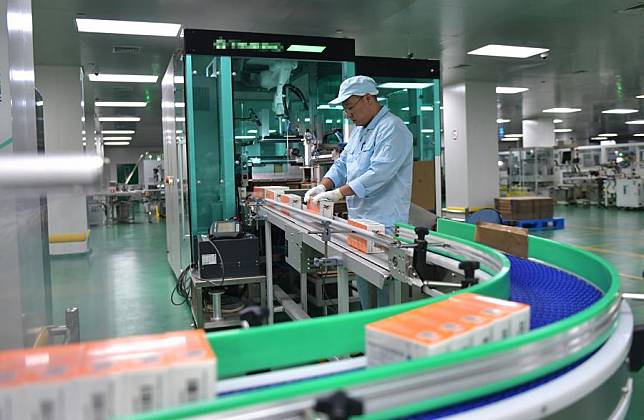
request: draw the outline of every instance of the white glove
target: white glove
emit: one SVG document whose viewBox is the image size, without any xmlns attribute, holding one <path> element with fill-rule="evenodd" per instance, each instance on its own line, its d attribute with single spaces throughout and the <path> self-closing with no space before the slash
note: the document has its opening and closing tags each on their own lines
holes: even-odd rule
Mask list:
<svg viewBox="0 0 644 420">
<path fill-rule="evenodd" d="M 335 189 L 330 191 L 321 193 L 316 195 L 312 198 L 313 203 L 316 203 L 321 200 L 328 200 L 332 202 L 336 202 L 340 200 L 344 197 L 340 190 L 341 189 Z"/>
<path fill-rule="evenodd" d="M 321 184 L 308 190 L 305 194 L 304 198 L 304 202 L 306 203 L 313 197 L 317 195 L 326 191 L 326 187 Z"/>
</svg>

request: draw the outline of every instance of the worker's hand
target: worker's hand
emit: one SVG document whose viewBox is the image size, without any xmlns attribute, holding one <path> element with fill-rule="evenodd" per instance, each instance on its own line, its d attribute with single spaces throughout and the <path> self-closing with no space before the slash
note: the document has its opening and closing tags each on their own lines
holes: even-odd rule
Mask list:
<svg viewBox="0 0 644 420">
<path fill-rule="evenodd" d="M 312 199 L 313 203 L 316 203 L 321 200 L 328 200 L 334 202 L 341 200 L 344 196 L 340 190 L 339 188 L 326 192 L 324 192 L 314 196 Z"/>
<path fill-rule="evenodd" d="M 313 197 L 325 192 L 326 191 L 326 187 L 324 185 L 320 184 L 310 189 L 306 192 L 304 198 L 304 202 L 306 203 Z"/>
</svg>

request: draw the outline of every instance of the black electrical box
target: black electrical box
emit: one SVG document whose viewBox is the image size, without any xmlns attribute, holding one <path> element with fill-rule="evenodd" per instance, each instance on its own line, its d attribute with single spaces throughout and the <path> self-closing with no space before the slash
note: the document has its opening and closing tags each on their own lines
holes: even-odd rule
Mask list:
<svg viewBox="0 0 644 420">
<path fill-rule="evenodd" d="M 211 239 L 204 235 L 198 236 L 198 262 L 200 277 L 204 279 L 222 279 L 222 259 L 224 267 L 224 275 L 225 279 L 240 277 L 250 277 L 260 275 L 259 252 L 259 241 L 257 237 L 251 234 L 246 234 L 238 238 L 233 238 Z"/>
</svg>

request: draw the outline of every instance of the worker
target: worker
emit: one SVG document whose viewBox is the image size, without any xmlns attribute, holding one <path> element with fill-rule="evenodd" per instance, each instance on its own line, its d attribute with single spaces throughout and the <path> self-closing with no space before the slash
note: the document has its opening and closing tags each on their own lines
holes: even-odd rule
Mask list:
<svg viewBox="0 0 644 420">
<path fill-rule="evenodd" d="M 334 202 L 346 198 L 349 219 L 363 218 L 382 223 L 385 227 L 388 234 L 392 234 L 394 222 L 408 222 L 411 194 L 413 155 L 412 146 L 414 138 L 401 119 L 390 112 L 387 107 L 379 104 L 377 97 L 378 92 L 376 84 L 372 78 L 364 76 L 355 76 L 345 80 L 340 87 L 338 97 L 328 103 L 332 105 L 342 104 L 345 114 L 357 126 L 352 132 L 346 147 L 323 178 L 320 184 L 307 191 L 304 198 L 305 202 L 325 199 Z M 374 286 L 362 278 L 357 278 L 359 296 L 363 310 L 373 307 L 370 297 Z M 389 288 L 376 289 L 377 307 L 389 305 Z"/>
</svg>

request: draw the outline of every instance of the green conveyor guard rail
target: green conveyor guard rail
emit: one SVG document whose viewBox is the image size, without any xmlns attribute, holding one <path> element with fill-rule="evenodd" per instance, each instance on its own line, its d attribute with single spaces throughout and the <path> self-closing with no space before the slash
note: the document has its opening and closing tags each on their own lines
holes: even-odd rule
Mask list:
<svg viewBox="0 0 644 420">
<path fill-rule="evenodd" d="M 460 351 L 402 363 L 382 366 L 271 388 L 257 390 L 167 410 L 139 415 L 137 419 L 162 419 L 190 417 L 295 397 L 375 382 L 391 380 L 491 356 L 559 335 L 606 313 L 619 298 L 619 274 L 609 263 L 594 254 L 565 244 L 529 236 L 529 256 L 584 278 L 602 290 L 604 296 L 592 306 L 564 320 L 506 340 Z M 447 297 L 433 298 L 384 308 L 248 329 L 209 334 L 209 339 L 218 357 L 218 378 L 223 379 L 262 369 L 277 369 L 309 363 L 337 356 L 364 351 L 364 325 L 377 320 Z M 579 360 L 601 346 L 614 330 L 614 326 L 588 346 L 558 361 L 507 380 L 487 384 L 480 387 L 368 415 L 367 418 L 391 418 L 439 408 L 507 389 L 546 375 Z M 503 261 L 503 269 L 490 280 L 468 289 L 469 291 L 502 298 L 509 298 L 509 262 L 504 255 L 488 247 L 473 242 L 475 226 L 439 218 L 437 236 L 443 236 L 481 250 Z"/>
</svg>

